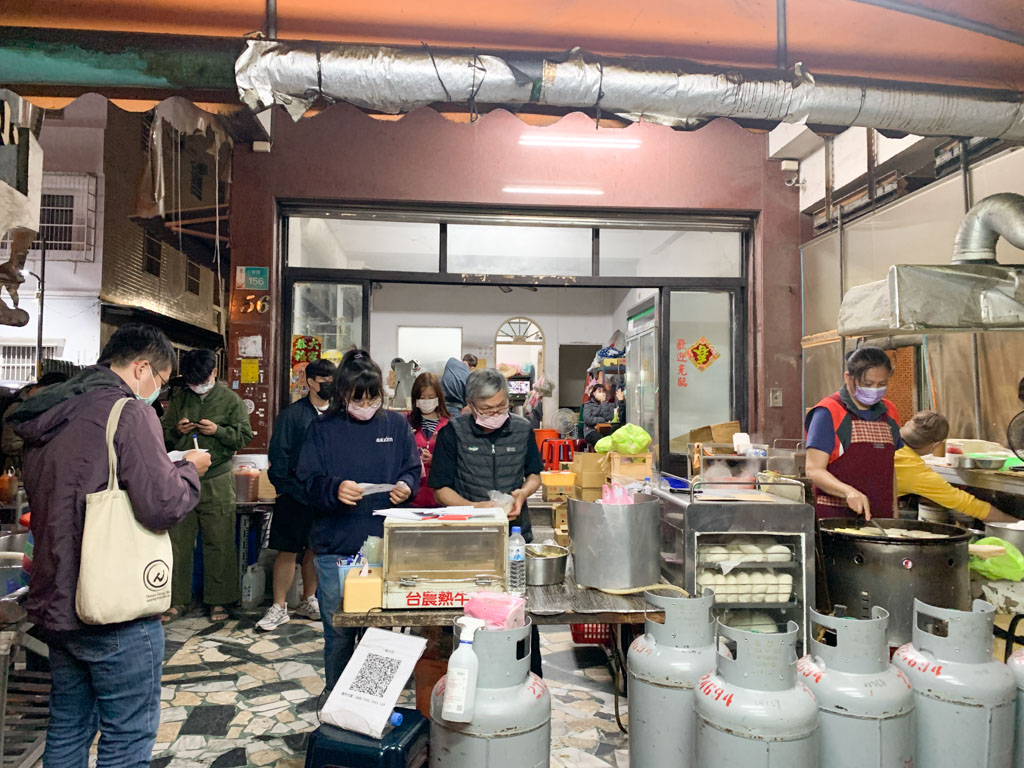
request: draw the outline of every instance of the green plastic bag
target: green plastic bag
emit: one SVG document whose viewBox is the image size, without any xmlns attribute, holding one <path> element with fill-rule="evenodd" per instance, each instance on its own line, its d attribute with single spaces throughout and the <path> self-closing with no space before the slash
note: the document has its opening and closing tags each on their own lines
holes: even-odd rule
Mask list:
<svg viewBox="0 0 1024 768">
<path fill-rule="evenodd" d="M 1024 555 L 1012 544 L 1004 540 L 994 537 L 987 537 L 974 543 L 981 545 L 995 545 L 1005 547 L 1006 551 L 1005 555 L 985 559 L 975 556 L 970 556 L 969 568 L 985 578 L 992 580 L 1006 580 L 1018 582 L 1024 578 Z"/>
<path fill-rule="evenodd" d="M 595 445 L 594 449 L 596 453 L 607 453 L 613 450 L 612 439 L 612 435 L 608 435 L 600 439 Z"/>
<path fill-rule="evenodd" d="M 633 455 L 645 452 L 651 443 L 652 439 L 649 433 L 641 427 L 633 424 L 625 424 L 611 435 L 611 449 L 617 453 Z"/>
</svg>

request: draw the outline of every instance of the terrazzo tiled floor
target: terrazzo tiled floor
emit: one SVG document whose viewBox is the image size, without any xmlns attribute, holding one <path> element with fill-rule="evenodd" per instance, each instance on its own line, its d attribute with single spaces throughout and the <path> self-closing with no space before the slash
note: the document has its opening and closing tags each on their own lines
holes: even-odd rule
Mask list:
<svg viewBox="0 0 1024 768">
<path fill-rule="evenodd" d="M 267 766 L 271 768 L 298 768 L 303 765 L 307 735 L 317 726 L 317 699 L 322 690 L 322 629 L 318 623 L 294 619 L 273 633 L 257 634 L 253 626 L 259 615 L 236 614 L 227 622 L 213 624 L 199 615 L 184 618 L 166 627 L 167 649 L 162 696 L 162 715 L 152 768 L 227 768 L 235 766 Z M 627 767 L 626 738 L 619 732 L 614 717 L 612 680 L 604 650 L 596 646 L 574 646 L 567 627 L 542 628 L 541 639 L 545 676 L 552 695 L 552 766 L 582 768 Z M 412 706 L 411 690 L 399 704 Z"/>
</svg>

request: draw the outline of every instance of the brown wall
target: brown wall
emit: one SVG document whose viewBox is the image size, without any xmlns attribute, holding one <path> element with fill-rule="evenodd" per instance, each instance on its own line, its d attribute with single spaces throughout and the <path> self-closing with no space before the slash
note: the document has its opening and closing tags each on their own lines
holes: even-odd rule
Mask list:
<svg viewBox="0 0 1024 768">
<path fill-rule="evenodd" d="M 489 113 L 473 124 L 454 124 L 432 110 L 422 109 L 396 121 L 378 121 L 342 104 L 294 124 L 280 109 L 274 115 L 272 152 L 258 155 L 247 146 L 236 147 L 233 163 L 231 226 L 233 266 L 271 266 L 271 308 L 265 315 L 241 314 L 242 294 L 232 293 L 228 376 L 238 378 L 237 337 L 258 333 L 264 336 L 264 359 L 276 360 L 284 319 L 280 314 L 280 265 L 277 261 L 277 199 L 432 202 L 512 206 L 541 205 L 626 209 L 708 210 L 757 214 L 751 270 L 751 430 L 769 437 L 800 435 L 800 382 L 799 219 L 797 191 L 784 186 L 776 164 L 766 159 L 766 135 L 749 132 L 723 119 L 689 134 L 647 124 L 632 125 L 620 135 L 642 138 L 642 148 L 630 151 L 543 149 L 519 146 L 518 137 L 526 130 L 592 136 L 593 120 L 577 112 L 544 129 L 529 128 L 507 111 Z M 508 184 L 602 187 L 603 196 L 574 199 L 568 196 L 512 195 L 501 191 Z M 248 390 L 257 406 L 277 402 L 277 370 L 263 370 L 265 383 Z M 784 408 L 767 408 L 768 388 L 783 387 Z M 266 445 L 266 418 L 257 413 L 253 424 L 261 433 L 253 447 Z"/>
</svg>

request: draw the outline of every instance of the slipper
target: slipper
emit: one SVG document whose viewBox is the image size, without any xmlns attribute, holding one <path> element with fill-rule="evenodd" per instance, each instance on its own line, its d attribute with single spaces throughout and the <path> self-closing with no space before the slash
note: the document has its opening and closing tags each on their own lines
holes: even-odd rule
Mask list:
<svg viewBox="0 0 1024 768">
<path fill-rule="evenodd" d="M 223 606 L 211 606 L 209 617 L 211 622 L 221 622 L 226 621 L 229 617 L 229 615 Z"/>
<path fill-rule="evenodd" d="M 180 618 L 184 615 L 186 609 L 185 606 L 177 605 L 179 606 L 173 606 L 161 615 L 161 623 L 166 624 Z"/>
</svg>

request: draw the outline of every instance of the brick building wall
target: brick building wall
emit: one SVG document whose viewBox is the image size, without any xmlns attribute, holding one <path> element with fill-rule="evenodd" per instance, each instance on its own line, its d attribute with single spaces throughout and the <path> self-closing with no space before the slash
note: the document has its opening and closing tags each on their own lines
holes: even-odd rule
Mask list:
<svg viewBox="0 0 1024 768">
<path fill-rule="evenodd" d="M 131 219 L 136 207 L 136 183 L 142 170 L 143 154 L 140 144 L 143 115 L 125 112 L 110 104 L 105 138 L 104 171 L 106 182 L 106 196 L 104 210 L 103 279 L 100 299 L 107 302 L 146 309 L 212 331 L 218 330 L 214 301 L 215 289 L 213 270 L 200 266 L 200 282 L 198 296 L 186 290 L 187 258 L 182 252 L 162 242 L 160 276 L 150 274 L 144 270 L 145 231 Z M 189 196 L 187 172 L 183 186 L 183 206 L 196 208 L 204 203 Z"/>
</svg>

